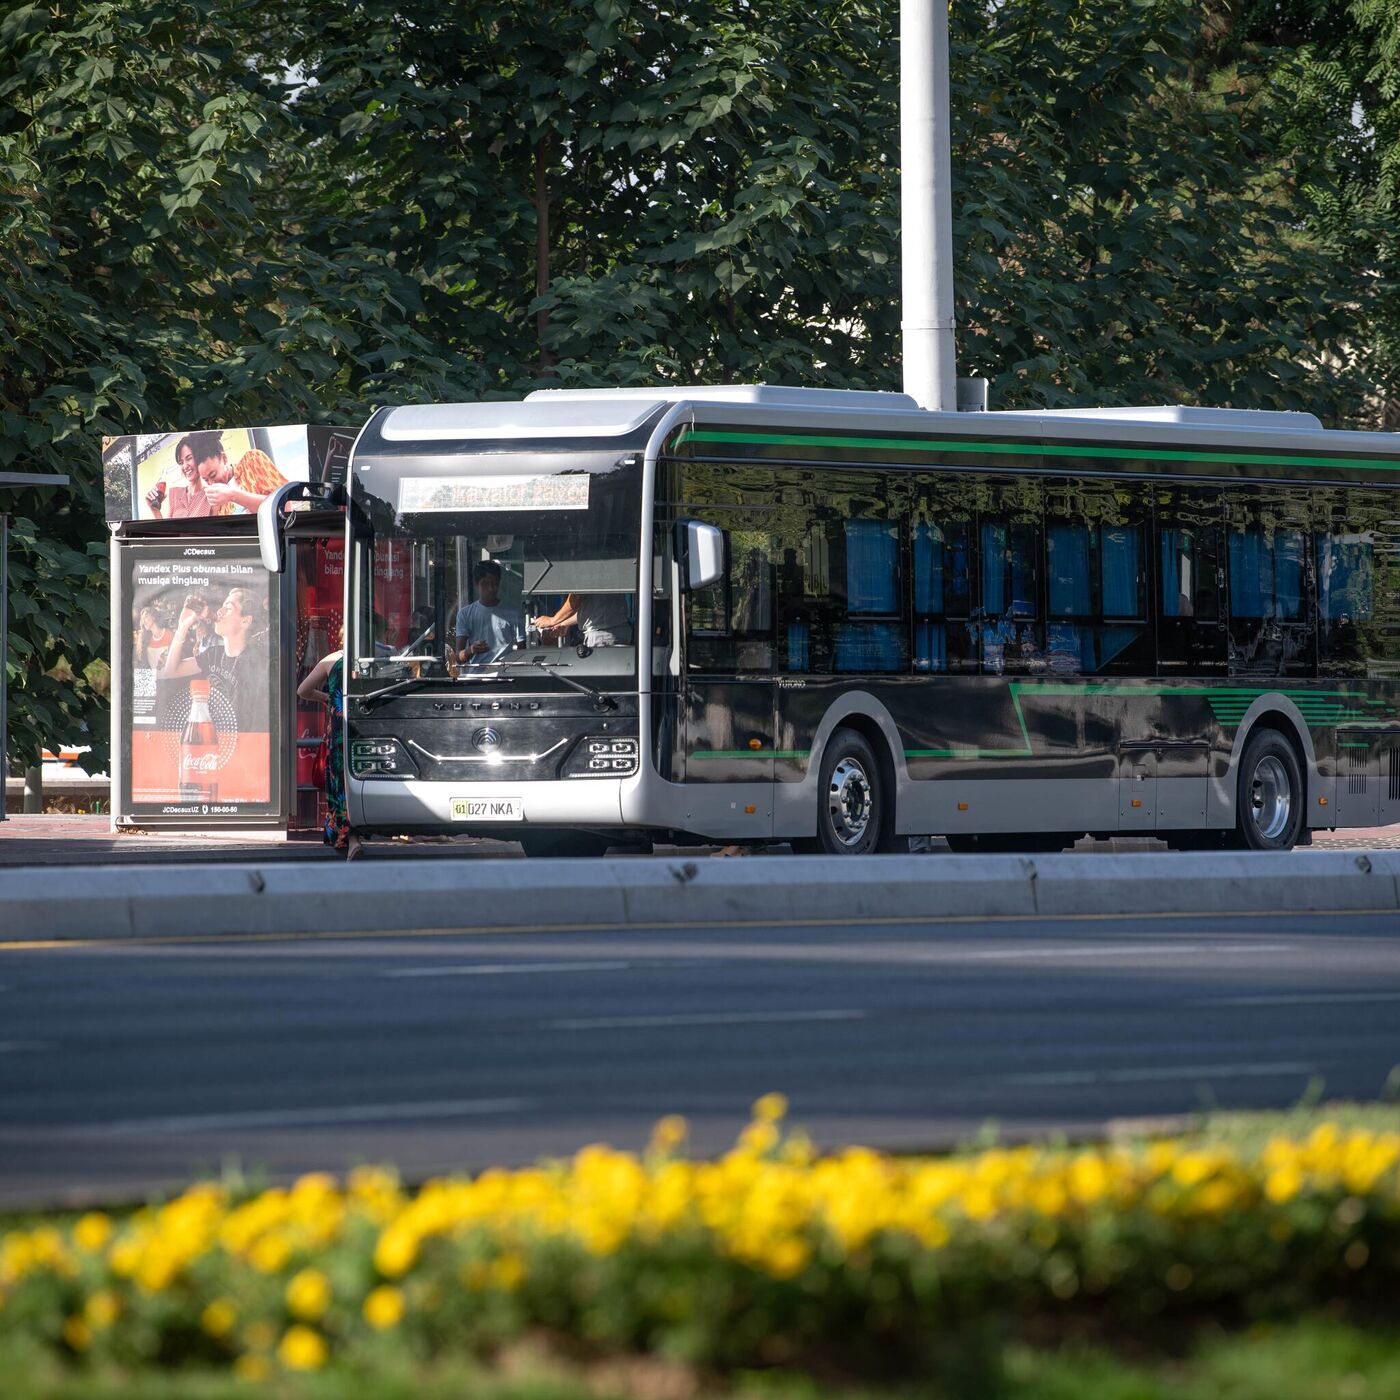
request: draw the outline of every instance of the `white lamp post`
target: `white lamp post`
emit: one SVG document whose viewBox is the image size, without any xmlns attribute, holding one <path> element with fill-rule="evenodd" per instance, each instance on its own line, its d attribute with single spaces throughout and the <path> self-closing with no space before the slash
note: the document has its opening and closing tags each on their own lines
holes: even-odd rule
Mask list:
<svg viewBox="0 0 1400 1400">
<path fill-rule="evenodd" d="M 903 388 L 925 409 L 953 411 L 957 408 L 952 257 L 950 102 L 948 0 L 902 0 L 900 30 L 901 173 Z"/>
</svg>

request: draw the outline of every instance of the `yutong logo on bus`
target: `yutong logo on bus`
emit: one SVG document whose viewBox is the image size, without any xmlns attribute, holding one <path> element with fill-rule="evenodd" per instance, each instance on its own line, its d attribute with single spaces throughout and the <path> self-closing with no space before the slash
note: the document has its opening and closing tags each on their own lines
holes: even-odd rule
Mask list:
<svg viewBox="0 0 1400 1400">
<path fill-rule="evenodd" d="M 498 749 L 501 743 L 501 736 L 494 728 L 486 727 L 475 732 L 472 741 L 474 747 L 482 753 L 493 752 Z"/>
</svg>

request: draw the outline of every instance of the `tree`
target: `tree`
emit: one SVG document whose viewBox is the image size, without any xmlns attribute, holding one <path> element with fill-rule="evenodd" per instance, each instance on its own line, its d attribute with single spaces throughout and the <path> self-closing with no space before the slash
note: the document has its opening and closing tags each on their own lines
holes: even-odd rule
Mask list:
<svg viewBox="0 0 1400 1400">
<path fill-rule="evenodd" d="M 83 739 L 106 758 L 106 540 L 100 465 L 100 436 L 216 423 L 359 419 L 357 392 L 400 379 L 432 394 L 437 358 L 407 323 L 422 310 L 412 299 L 393 311 L 396 334 L 383 332 L 382 315 L 404 288 L 378 258 L 357 257 L 351 239 L 331 261 L 300 248 L 292 261 L 267 174 L 297 168 L 309 158 L 274 86 L 245 61 L 237 43 L 247 26 L 244 6 L 222 0 L 175 0 L 117 5 L 85 0 L 73 5 L 29 4 L 8 11 L 0 26 L 0 241 L 0 465 L 68 472 L 70 493 L 20 496 L 12 577 L 16 629 L 9 657 L 15 755 L 21 764 L 36 760 L 40 743 Z"/>
</svg>

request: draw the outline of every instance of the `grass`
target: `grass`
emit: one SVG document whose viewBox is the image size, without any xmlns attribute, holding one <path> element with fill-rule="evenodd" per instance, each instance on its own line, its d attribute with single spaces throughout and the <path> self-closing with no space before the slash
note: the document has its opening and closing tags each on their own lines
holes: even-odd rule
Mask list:
<svg viewBox="0 0 1400 1400">
<path fill-rule="evenodd" d="M 505 1374 L 462 1365 L 368 1373 L 339 1369 L 308 1377 L 278 1375 L 257 1385 L 220 1373 L 126 1374 L 60 1371 L 38 1354 L 0 1354 L 6 1400 L 245 1400 L 254 1395 L 260 1400 L 953 1400 L 954 1392 L 909 1385 L 883 1390 L 869 1387 L 841 1388 L 824 1381 L 778 1373 L 753 1374 L 710 1385 L 693 1372 L 646 1363 L 619 1364 L 587 1371 L 561 1369 L 537 1357 L 513 1362 Z M 1289 1325 L 1255 1329 L 1248 1334 L 1213 1337 L 1182 1358 L 1127 1359 L 1103 1350 L 1008 1348 L 1002 1385 L 995 1391 L 978 1390 L 977 1400 L 1265 1400 L 1400 1400 L 1400 1331 L 1367 1331 L 1328 1318 L 1314 1317 Z"/>
</svg>

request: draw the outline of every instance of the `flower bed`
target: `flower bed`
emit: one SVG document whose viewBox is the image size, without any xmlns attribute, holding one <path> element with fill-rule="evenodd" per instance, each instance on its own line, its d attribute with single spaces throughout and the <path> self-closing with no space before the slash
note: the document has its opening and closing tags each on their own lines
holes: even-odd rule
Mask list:
<svg viewBox="0 0 1400 1400">
<path fill-rule="evenodd" d="M 92 1212 L 72 1222 L 12 1230 L 0 1239 L 0 1339 L 24 1337 L 79 1365 L 93 1358 L 129 1365 L 226 1365 L 245 1377 L 319 1369 L 333 1358 L 368 1367 L 491 1352 L 527 1332 L 542 1332 L 586 1355 L 648 1351 L 718 1369 L 778 1364 L 869 1376 L 922 1374 L 983 1359 L 1009 1330 L 1083 1325 L 1136 1331 L 1167 1318 L 1282 1316 L 1339 1299 L 1392 1299 L 1400 1282 L 1400 1132 L 1323 1122 L 1308 1132 L 1239 1145 L 1194 1138 L 1079 1150 L 1027 1147 L 932 1159 L 891 1158 L 862 1148 L 817 1158 L 801 1135 L 784 1131 L 781 1096 L 763 1098 L 735 1148 L 716 1162 L 687 1161 L 681 1120 L 665 1119 L 642 1157 L 590 1146 L 568 1162 L 431 1183 L 408 1193 L 385 1170 L 357 1170 L 343 1184 L 321 1174 L 241 1199 L 210 1183 L 117 1220 Z"/>
</svg>

